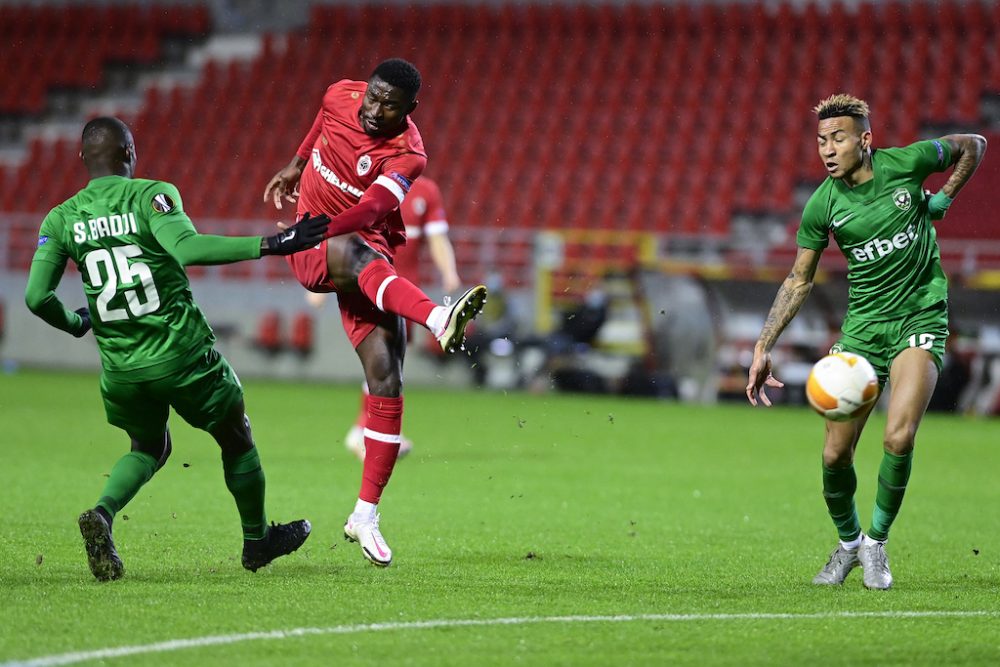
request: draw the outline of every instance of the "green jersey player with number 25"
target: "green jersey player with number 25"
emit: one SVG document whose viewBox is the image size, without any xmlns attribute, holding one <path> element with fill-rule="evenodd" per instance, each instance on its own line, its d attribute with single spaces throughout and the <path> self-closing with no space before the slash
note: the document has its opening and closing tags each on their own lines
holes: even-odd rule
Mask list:
<svg viewBox="0 0 1000 667">
<path fill-rule="evenodd" d="M 81 156 L 91 179 L 85 188 L 52 210 L 42 223 L 26 289 L 26 306 L 47 323 L 80 338 L 93 328 L 102 363 L 100 385 L 108 421 L 128 433 L 132 449 L 115 463 L 96 506 L 78 517 L 91 572 L 101 582 L 120 578 L 125 570 L 112 539 L 113 518 L 166 461 L 172 449 L 167 420 L 170 406 L 191 425 L 210 433 L 220 446 L 225 483 L 234 497 L 243 527 L 242 566 L 253 571 L 297 549 L 309 535 L 311 525 L 305 520 L 267 526 L 264 504 L 265 484 L 260 460 L 245 413 L 242 386 L 227 361 L 213 347 L 215 336 L 193 299 L 184 266 L 222 264 L 271 255 L 287 255 L 313 246 L 322 239 L 330 220 L 325 216 L 306 216 L 293 227 L 271 237 L 227 237 L 198 234 L 185 212 L 177 188 L 166 182 L 132 178 L 137 156 L 131 130 L 119 119 L 103 117 L 88 122 L 83 130 Z M 69 259 L 79 267 L 88 305 L 73 312 L 65 308 L 54 293 Z"/>
<path fill-rule="evenodd" d="M 941 265 L 933 220 L 942 220 L 948 207 L 981 162 L 987 143 L 980 135 L 956 134 L 899 148 L 874 149 L 867 102 L 843 93 L 824 100 L 814 109 L 818 117 L 818 152 L 829 175 L 806 203 L 797 237 L 798 251 L 792 270 L 779 289 L 754 350 L 746 391 L 750 403 L 770 405 L 765 388 L 783 386 L 771 373 L 771 351 L 780 334 L 795 315 L 810 292 L 820 257 L 831 235 L 848 261 L 849 300 L 841 337 L 830 352 L 851 352 L 865 357 L 875 369 L 882 387 L 888 379 L 891 388 L 875 504 L 869 531 L 863 535 L 854 499 L 857 483 L 853 462 L 855 449 L 871 409 L 851 422 L 827 421 L 823 457 L 823 496 L 841 541 L 812 583 L 820 585 L 841 584 L 856 565 L 863 568 L 863 584 L 870 589 L 889 589 L 893 583 L 885 548 L 890 528 L 899 511 L 910 473 L 916 432 L 936 384 L 948 331 L 947 281 Z M 928 175 L 955 167 L 940 192 L 927 198 L 922 186 Z"/>
</svg>

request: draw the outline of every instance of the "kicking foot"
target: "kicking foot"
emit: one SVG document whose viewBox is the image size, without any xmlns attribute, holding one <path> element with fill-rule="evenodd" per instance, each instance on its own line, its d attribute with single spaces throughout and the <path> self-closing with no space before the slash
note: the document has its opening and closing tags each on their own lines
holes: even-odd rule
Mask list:
<svg viewBox="0 0 1000 667">
<path fill-rule="evenodd" d="M 884 541 L 880 541 L 864 536 L 862 544 L 859 548 L 858 558 L 863 569 L 863 582 L 865 587 L 869 589 L 884 590 L 888 589 L 892 586 L 893 578 L 890 569 Z"/>
<path fill-rule="evenodd" d="M 90 570 L 97 580 L 102 581 L 116 580 L 122 577 L 124 570 L 123 564 L 116 550 L 112 536 L 111 528 L 103 516 L 94 508 L 81 514 L 78 520 L 79 527 L 84 540 Z"/>
<path fill-rule="evenodd" d="M 442 332 L 436 337 L 443 350 L 447 353 L 451 353 L 460 348 L 464 349 L 466 327 L 482 310 L 487 298 L 487 288 L 483 285 L 477 285 L 466 292 L 449 307 L 447 313 L 447 322 Z"/>
<path fill-rule="evenodd" d="M 380 515 L 376 514 L 372 519 L 368 520 L 352 513 L 348 518 L 344 526 L 344 537 L 351 542 L 358 542 L 361 547 L 364 557 L 373 564 L 380 567 L 387 567 L 391 564 L 392 556 L 391 550 L 385 541 L 379 529 L 379 523 Z"/>
<path fill-rule="evenodd" d="M 355 424 L 346 434 L 344 440 L 344 445 L 347 450 L 355 454 L 359 460 L 364 461 L 365 455 L 365 449 L 363 428 Z M 401 435 L 400 447 L 397 458 L 402 458 L 409 454 L 413 448 L 413 442 L 404 435 Z"/>
<path fill-rule="evenodd" d="M 843 583 L 851 571 L 859 565 L 858 549 L 849 550 L 838 544 L 837 548 L 832 552 L 827 563 L 811 582 L 817 585 L 839 585 Z"/>
<path fill-rule="evenodd" d="M 264 538 L 259 540 L 245 539 L 242 555 L 242 564 L 244 568 L 253 572 L 267 565 L 277 558 L 294 552 L 304 543 L 311 533 L 311 525 L 309 521 L 303 519 L 284 524 L 271 523 Z"/>
</svg>

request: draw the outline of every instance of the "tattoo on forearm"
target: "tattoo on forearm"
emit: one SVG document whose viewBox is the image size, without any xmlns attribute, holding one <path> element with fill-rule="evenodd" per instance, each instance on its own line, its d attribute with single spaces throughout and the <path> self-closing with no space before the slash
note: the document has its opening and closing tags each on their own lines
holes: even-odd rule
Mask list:
<svg viewBox="0 0 1000 667">
<path fill-rule="evenodd" d="M 795 316 L 811 290 L 811 284 L 795 281 L 793 272 L 782 284 L 771 307 L 758 341 L 766 349 L 770 350 L 783 330 Z"/>
<path fill-rule="evenodd" d="M 942 192 L 953 199 L 971 177 L 981 161 L 983 156 L 983 145 L 977 140 L 963 142 L 957 146 L 953 146 L 953 150 L 957 149 L 962 152 L 956 163 L 953 171 L 946 183 L 942 186 Z"/>
</svg>

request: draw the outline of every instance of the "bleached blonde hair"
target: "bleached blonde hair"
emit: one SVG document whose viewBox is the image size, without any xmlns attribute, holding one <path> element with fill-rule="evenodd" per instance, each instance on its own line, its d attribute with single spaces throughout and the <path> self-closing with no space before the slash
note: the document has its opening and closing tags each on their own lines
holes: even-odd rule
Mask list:
<svg viewBox="0 0 1000 667">
<path fill-rule="evenodd" d="M 869 116 L 869 106 L 866 101 L 846 93 L 839 93 L 831 96 L 819 102 L 813 109 L 820 120 L 833 117 L 848 116 L 858 119 L 867 121 Z"/>
</svg>

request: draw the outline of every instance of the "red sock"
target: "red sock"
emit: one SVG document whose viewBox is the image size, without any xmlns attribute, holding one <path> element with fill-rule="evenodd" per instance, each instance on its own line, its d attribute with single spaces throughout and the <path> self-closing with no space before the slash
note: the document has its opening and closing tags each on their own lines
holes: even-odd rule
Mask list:
<svg viewBox="0 0 1000 667">
<path fill-rule="evenodd" d="M 403 403 L 403 397 L 393 398 L 372 396 L 366 396 L 367 416 L 364 437 L 366 453 L 363 466 L 363 474 L 359 499 L 376 505 L 379 501 L 382 493 L 390 478 L 399 450 Z"/>
<path fill-rule="evenodd" d="M 368 299 L 384 312 L 394 313 L 424 326 L 431 312 L 436 305 L 427 295 L 410 281 L 397 275 L 396 270 L 385 260 L 376 260 L 369 263 L 361 272 L 358 277 L 359 286 Z"/>
</svg>

